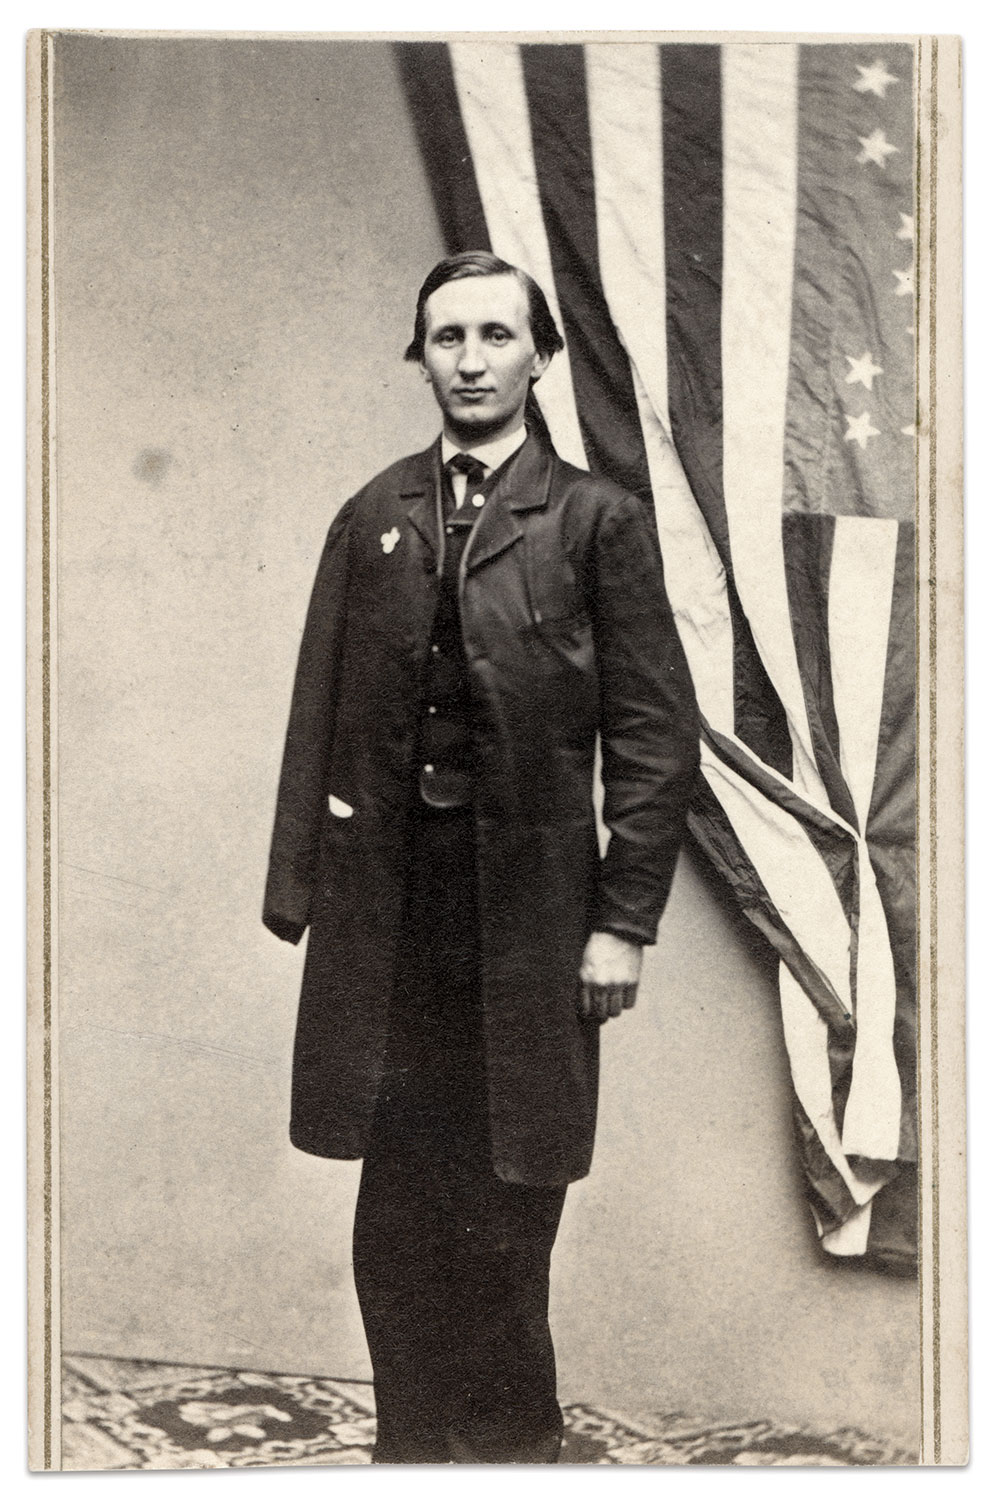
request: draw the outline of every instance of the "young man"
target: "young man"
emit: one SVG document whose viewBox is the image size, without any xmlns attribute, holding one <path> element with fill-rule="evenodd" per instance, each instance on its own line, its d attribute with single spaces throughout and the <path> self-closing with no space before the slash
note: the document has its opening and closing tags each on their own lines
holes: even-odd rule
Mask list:
<svg viewBox="0 0 1000 1503">
<path fill-rule="evenodd" d="M 556 1461 L 563 1431 L 547 1315 L 549 1260 L 568 1182 L 588 1173 L 596 1124 L 599 1024 L 634 1005 L 644 944 L 653 943 L 672 877 L 698 748 L 693 688 L 667 603 L 652 520 L 639 500 L 557 458 L 542 428 L 525 429 L 529 392 L 563 344 L 541 292 L 525 273 L 482 251 L 443 260 L 422 285 L 409 357 L 417 361 L 443 415 L 443 433 L 428 450 L 392 465 L 343 506 L 331 527 L 306 619 L 282 770 L 264 919 L 275 934 L 294 943 L 310 927 L 295 1048 L 291 1133 L 297 1147 L 320 1156 L 364 1159 L 355 1225 L 354 1273 L 374 1370 L 379 1462 Z M 609 846 L 600 860 L 595 826 L 593 777 L 599 739 Z"/>
</svg>

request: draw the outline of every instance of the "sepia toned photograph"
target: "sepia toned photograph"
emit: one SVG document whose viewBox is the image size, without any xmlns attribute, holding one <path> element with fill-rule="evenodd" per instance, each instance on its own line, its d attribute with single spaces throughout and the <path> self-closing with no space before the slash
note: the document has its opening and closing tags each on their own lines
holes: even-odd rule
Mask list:
<svg viewBox="0 0 1000 1503">
<path fill-rule="evenodd" d="M 956 38 L 621 33 L 416 37 L 40 31 L 29 38 L 29 1461 L 34 1470 L 111 1471 L 384 1465 L 959 1466 L 967 1459 L 963 984 L 960 46 Z"/>
</svg>

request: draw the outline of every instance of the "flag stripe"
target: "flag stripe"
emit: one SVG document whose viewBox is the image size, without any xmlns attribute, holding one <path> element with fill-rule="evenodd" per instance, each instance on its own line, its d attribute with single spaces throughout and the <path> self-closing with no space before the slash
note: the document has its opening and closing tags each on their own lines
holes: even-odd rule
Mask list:
<svg viewBox="0 0 1000 1503">
<path fill-rule="evenodd" d="M 816 762 L 832 808 L 846 821 L 857 828 L 857 818 L 849 789 L 840 765 L 840 731 L 837 719 L 827 626 L 829 581 L 836 518 L 785 510 L 782 527 L 786 580 L 797 662 Z"/>
<path fill-rule="evenodd" d="M 788 44 L 731 44 L 723 51 L 724 264 L 721 324 L 724 404 L 724 481 L 735 581 L 762 659 L 788 715 L 793 751 L 793 781 L 818 805 L 828 802 L 815 765 L 789 617 L 781 534 L 782 468 L 794 250 L 796 170 L 796 47 Z"/>
<path fill-rule="evenodd" d="M 849 1164 L 840 1139 L 831 1104 L 831 1084 L 828 1053 L 828 1029 L 809 998 L 787 967 L 783 963 L 779 968 L 779 989 L 783 1024 L 793 1082 L 797 1097 L 813 1126 L 828 1157 L 858 1206 L 866 1203 L 885 1179 L 860 1179 Z"/>
<path fill-rule="evenodd" d="M 835 519 L 828 594 L 828 654 L 837 722 L 840 727 L 840 762 L 853 798 L 862 832 L 866 828 L 874 784 L 895 572 L 897 524 L 890 520 L 839 517 Z"/>
<path fill-rule="evenodd" d="M 670 421 L 676 447 L 729 576 L 729 610 L 733 640 L 732 730 L 761 757 L 787 774 L 791 769 L 791 747 L 785 713 L 759 658 L 733 579 L 723 482 L 723 414 L 721 317 L 723 214 L 721 48 L 716 45 L 669 44 L 660 47 L 661 131 L 663 171 L 663 231 L 667 248 L 666 271 Z M 710 716 L 721 730 L 731 726 Z"/>
<path fill-rule="evenodd" d="M 534 168 L 530 127 L 518 46 L 514 44 L 451 43 L 449 47 L 459 105 L 495 254 L 529 271 L 543 291 L 562 335 L 566 332 L 552 268 Z M 556 359 L 535 390 L 557 451 L 570 462 L 585 468 L 589 467 L 579 422 L 569 362 Z"/>
<path fill-rule="evenodd" d="M 633 384 L 651 482 L 666 586 L 703 712 L 725 731 L 734 730 L 732 628 L 726 575 L 703 516 L 693 496 L 669 433 L 666 302 L 661 198 L 660 93 L 657 47 L 634 44 L 599 44 L 585 47 L 601 280 L 612 317 L 629 350 Z"/>
<path fill-rule="evenodd" d="M 885 915 L 878 894 L 875 875 L 863 842 L 860 848 L 860 894 L 857 942 L 856 1037 L 849 1094 L 843 1118 L 843 1144 L 846 1153 L 875 1162 L 891 1161 L 897 1157 L 900 1137 L 901 1086 L 894 1051 L 896 996 L 894 968 Z"/>
<path fill-rule="evenodd" d="M 721 324 L 723 217 L 721 50 L 719 46 L 677 44 L 660 47 L 662 110 L 664 229 L 667 246 L 667 287 L 671 421 L 678 450 L 702 507 L 721 557 L 731 571 L 728 525 L 723 497 L 723 410 Z"/>
<path fill-rule="evenodd" d="M 872 803 L 867 824 L 867 843 L 889 927 L 897 989 L 897 1007 L 894 1043 L 904 1094 L 899 1156 L 912 1162 L 916 1157 L 916 993 L 917 989 L 916 882 L 916 729 L 915 721 L 916 645 L 914 613 L 915 541 L 913 524 L 899 522 L 887 661 Z"/>
<path fill-rule="evenodd" d="M 706 779 L 700 776 L 696 783 L 689 815 L 689 827 L 694 837 L 731 889 L 735 899 L 745 916 L 767 939 L 806 992 L 834 1034 L 843 1039 L 847 1058 L 853 1049 L 853 1023 L 829 981 L 795 939 L 762 882 L 732 823 Z"/>
<path fill-rule="evenodd" d="M 660 90 L 658 49 L 652 44 L 591 44 L 583 48 L 600 278 L 610 317 L 630 361 L 638 371 L 653 412 L 669 439 L 665 244 L 663 234 L 663 166 L 660 127 Z"/>
<path fill-rule="evenodd" d="M 652 491 L 628 359 L 618 339 L 601 284 L 597 239 L 595 189 L 590 150 L 590 130 L 583 48 L 575 45 L 532 44 L 521 48 L 539 190 L 555 280 L 561 304 L 582 432 L 591 468 L 609 476 L 652 505 Z"/>
<path fill-rule="evenodd" d="M 490 240 L 484 211 L 471 163 L 471 154 L 462 119 L 447 44 L 424 42 L 395 44 L 396 61 L 424 160 L 441 230 L 449 254 L 472 249 L 490 249 Z"/>
<path fill-rule="evenodd" d="M 850 976 L 851 928 L 825 862 L 793 814 L 767 799 L 740 776 L 703 741 L 701 767 L 713 792 L 724 808 L 754 866 L 787 927 L 831 985 L 847 1016 L 852 1012 Z"/>
</svg>

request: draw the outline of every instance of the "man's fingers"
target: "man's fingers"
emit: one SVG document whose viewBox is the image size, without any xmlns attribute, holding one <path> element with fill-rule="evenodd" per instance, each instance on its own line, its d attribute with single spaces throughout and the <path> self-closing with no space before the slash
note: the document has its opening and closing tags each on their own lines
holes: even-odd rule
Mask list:
<svg viewBox="0 0 1000 1503">
<path fill-rule="evenodd" d="M 581 981 L 578 1008 L 578 1013 L 583 1018 L 592 1018 L 603 1024 L 609 1017 L 619 1017 L 623 1010 L 634 1007 L 637 993 L 637 983 L 601 983 Z"/>
<path fill-rule="evenodd" d="M 605 989 L 597 984 L 581 981 L 578 1005 L 578 1013 L 582 1018 L 595 1020 L 602 1024 L 606 1019 L 607 1015 L 607 1000 L 604 994 Z"/>
</svg>

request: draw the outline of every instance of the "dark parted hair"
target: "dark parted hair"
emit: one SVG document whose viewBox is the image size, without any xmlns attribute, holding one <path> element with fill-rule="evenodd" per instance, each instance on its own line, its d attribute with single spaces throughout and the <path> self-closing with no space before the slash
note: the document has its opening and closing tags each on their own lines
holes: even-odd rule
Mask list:
<svg viewBox="0 0 1000 1503">
<path fill-rule="evenodd" d="M 440 260 L 427 276 L 420 289 L 417 300 L 413 337 L 403 356 L 407 361 L 419 361 L 423 359 L 426 330 L 425 308 L 428 298 L 445 283 L 475 276 L 511 275 L 517 280 L 527 297 L 530 327 L 536 349 L 542 354 L 552 356 L 564 348 L 564 343 L 549 309 L 544 293 L 531 276 L 521 269 L 486 251 L 468 251 Z"/>
</svg>

